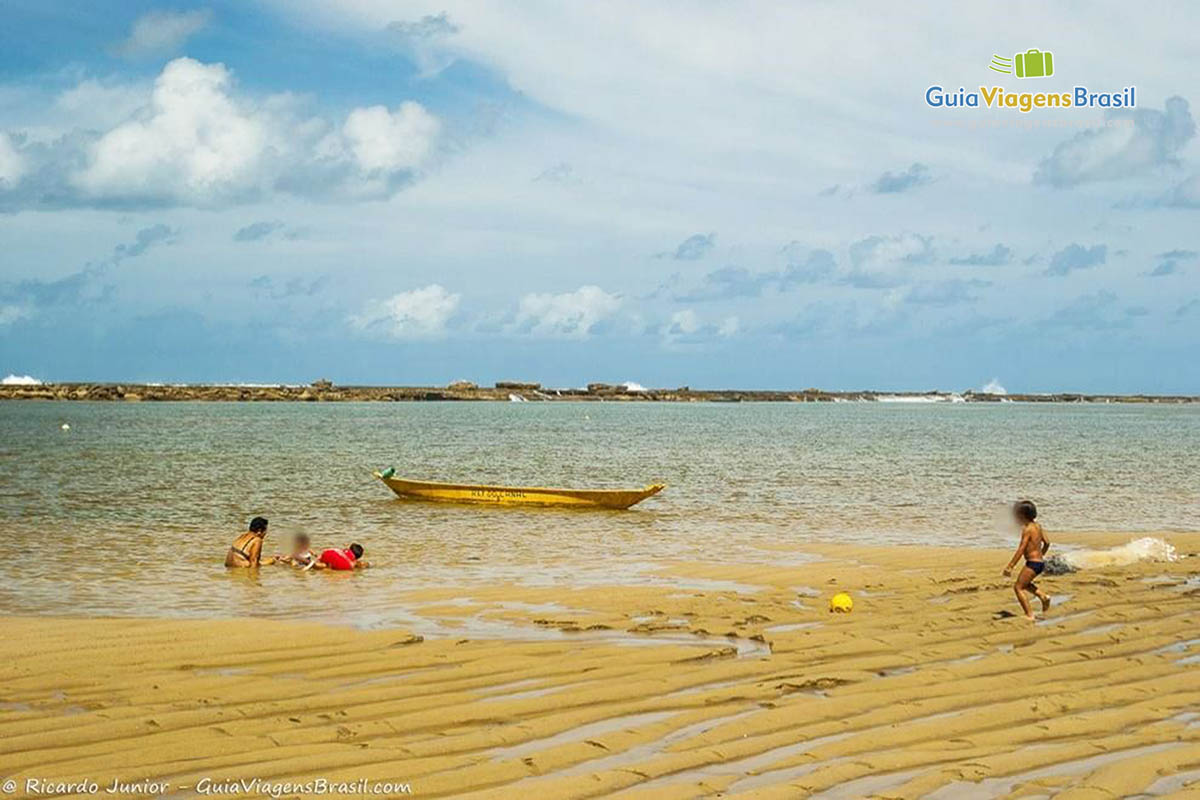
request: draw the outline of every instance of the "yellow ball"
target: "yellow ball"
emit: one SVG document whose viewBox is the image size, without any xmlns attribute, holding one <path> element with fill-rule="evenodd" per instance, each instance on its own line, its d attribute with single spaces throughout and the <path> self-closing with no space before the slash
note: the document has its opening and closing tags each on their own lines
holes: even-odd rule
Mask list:
<svg viewBox="0 0 1200 800">
<path fill-rule="evenodd" d="M 844 592 L 841 592 L 834 595 L 830 601 L 830 612 L 847 613 L 851 612 L 853 608 L 853 601 L 850 595 Z"/>
</svg>

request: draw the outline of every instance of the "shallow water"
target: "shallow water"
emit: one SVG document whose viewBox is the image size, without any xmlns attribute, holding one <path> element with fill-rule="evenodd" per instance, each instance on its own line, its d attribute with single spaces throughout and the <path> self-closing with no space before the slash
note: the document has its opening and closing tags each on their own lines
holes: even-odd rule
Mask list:
<svg viewBox="0 0 1200 800">
<path fill-rule="evenodd" d="M 1195 529 L 1200 523 L 1200 406 L 802 404 L 446 403 L 390 404 L 141 404 L 0 402 L 0 534 L 7 552 L 0 584 L 0 613 L 317 616 L 368 625 L 396 618 L 396 593 L 403 588 L 502 580 L 544 584 L 624 584 L 670 580 L 652 575 L 655 564 L 678 558 L 795 561 L 812 541 L 1011 545 L 1011 533 L 998 523 L 1004 503 L 1027 494 L 1040 504 L 1047 529 Z M 628 512 L 536 511 L 406 503 L 395 499 L 369 472 L 390 464 L 405 476 L 459 481 L 625 488 L 662 480 L 669 489 Z M 229 542 L 256 513 L 272 519 L 267 553 L 283 549 L 292 532 L 308 531 L 319 547 L 362 541 L 377 568 L 362 574 L 300 574 L 281 568 L 229 572 L 220 565 Z M 742 588 L 683 584 L 682 590 L 736 591 Z"/>
</svg>

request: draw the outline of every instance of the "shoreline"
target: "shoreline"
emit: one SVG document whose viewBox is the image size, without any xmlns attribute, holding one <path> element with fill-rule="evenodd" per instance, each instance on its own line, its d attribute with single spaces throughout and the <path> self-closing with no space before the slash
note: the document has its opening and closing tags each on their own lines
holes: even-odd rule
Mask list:
<svg viewBox="0 0 1200 800">
<path fill-rule="evenodd" d="M 1200 396 L 1135 394 L 1047 393 L 998 395 L 972 391 L 958 393 L 941 391 L 915 392 L 858 391 L 842 392 L 812 388 L 797 390 L 692 389 L 688 387 L 648 389 L 598 383 L 582 388 L 551 388 L 538 383 L 500 382 L 485 388 L 463 380 L 444 386 L 339 386 L 323 380 L 308 385 L 168 384 L 72 382 L 0 386 L 0 400 L 159 402 L 201 401 L 216 402 L 417 402 L 440 401 L 486 402 L 722 402 L 727 403 L 750 402 L 796 403 L 814 402 L 945 403 L 1063 403 L 1200 404 Z"/>
<path fill-rule="evenodd" d="M 1000 576 L 1008 549 L 820 546 L 818 560 L 781 565 L 717 562 L 663 562 L 657 569 L 680 585 L 530 586 L 506 582 L 397 591 L 455 635 L 418 637 L 402 629 L 364 630 L 296 621 L 6 617 L 9 635 L 1 641 L 0 774 L 22 779 L 169 782 L 176 792 L 201 780 L 406 782 L 419 797 L 703 798 L 718 792 L 747 797 L 964 797 L 1063 792 L 1062 797 L 1122 795 L 1200 783 L 1200 642 L 1194 638 L 1200 561 L 1196 556 L 1046 577 L 1041 582 L 1058 602 L 1038 624 L 998 614 L 1018 610 L 1007 580 Z M 470 620 L 551 632 L 554 639 L 484 638 L 472 633 Z M 1144 534 L 1107 532 L 1057 536 L 1055 542 L 1107 547 Z M 855 597 L 853 614 L 828 614 L 827 596 L 845 589 Z M 1200 533 L 1164 533 L 1183 556 L 1200 550 Z M 679 588 L 688 581 L 725 584 L 720 588 Z M 741 642 L 760 642 L 766 650 L 739 652 Z"/>
</svg>

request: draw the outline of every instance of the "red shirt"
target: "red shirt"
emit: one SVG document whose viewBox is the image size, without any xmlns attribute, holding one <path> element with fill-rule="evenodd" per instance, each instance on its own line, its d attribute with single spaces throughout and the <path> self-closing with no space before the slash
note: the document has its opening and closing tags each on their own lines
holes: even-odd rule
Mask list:
<svg viewBox="0 0 1200 800">
<path fill-rule="evenodd" d="M 355 567 L 356 558 L 351 550 L 326 549 L 321 554 L 319 560 L 334 570 L 353 570 Z"/>
</svg>

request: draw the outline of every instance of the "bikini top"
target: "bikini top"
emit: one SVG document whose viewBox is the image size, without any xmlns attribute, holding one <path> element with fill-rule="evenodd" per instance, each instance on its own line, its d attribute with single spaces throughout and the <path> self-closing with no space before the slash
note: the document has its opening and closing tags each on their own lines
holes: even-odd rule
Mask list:
<svg viewBox="0 0 1200 800">
<path fill-rule="evenodd" d="M 246 548 L 253 539 L 258 537 L 255 534 L 248 532 L 240 535 L 235 540 L 231 547 L 234 552 L 240 555 L 248 561 L 253 563 L 253 558 L 246 552 Z"/>
</svg>

